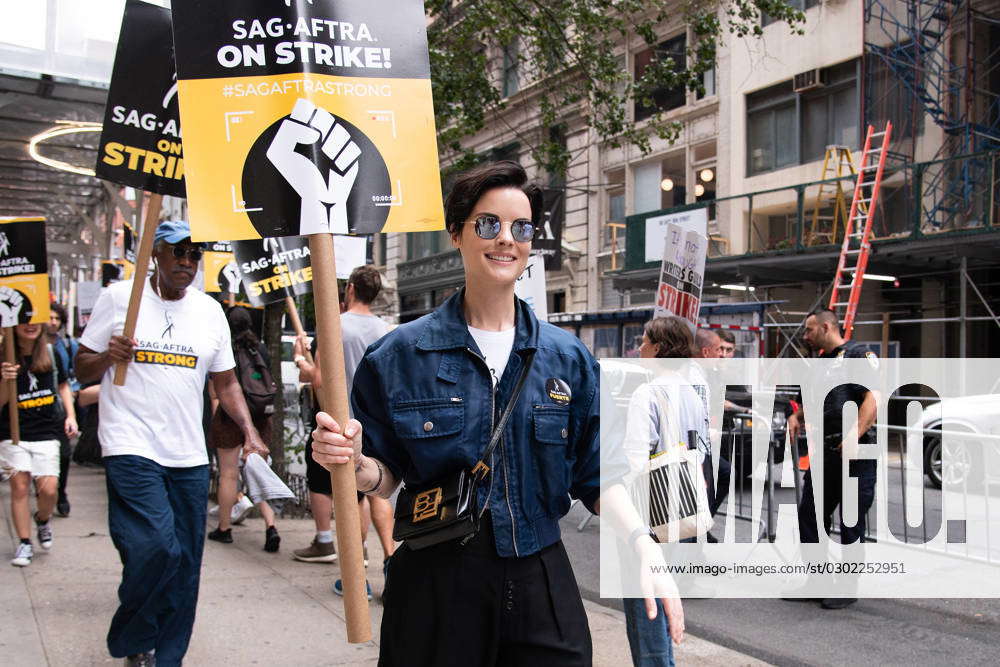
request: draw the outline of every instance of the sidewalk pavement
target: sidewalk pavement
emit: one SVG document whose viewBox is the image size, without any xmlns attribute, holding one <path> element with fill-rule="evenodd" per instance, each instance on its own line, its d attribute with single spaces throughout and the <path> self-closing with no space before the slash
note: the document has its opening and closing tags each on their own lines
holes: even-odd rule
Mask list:
<svg viewBox="0 0 1000 667">
<path fill-rule="evenodd" d="M 291 550 L 308 545 L 313 535 L 312 520 L 278 520 L 282 542 L 279 554 L 263 552 L 264 524 L 257 518 L 233 529 L 234 545 L 206 542 L 197 619 L 187 659 L 188 665 L 226 664 L 230 666 L 260 664 L 295 665 L 375 665 L 378 653 L 377 639 L 382 610 L 378 597 L 382 589 L 382 554 L 377 537 L 370 533 L 368 543 L 371 560 L 368 572 L 376 596 L 371 605 L 374 642 L 360 645 L 347 644 L 342 599 L 330 591 L 340 569 L 335 565 L 301 563 L 291 559 Z M 8 538 L 0 552 L 0 606 L 4 611 L 0 632 L 0 662 L 14 666 L 119 664 L 107 655 L 105 640 L 108 624 L 116 608 L 120 561 L 107 532 L 104 469 L 73 466 L 69 480 L 72 517 L 53 519 L 54 543 L 51 553 L 42 553 L 36 543 L 35 561 L 25 569 L 8 565 L 15 542 L 9 503 L 9 484 L 0 485 L 0 515 Z M 596 665 L 630 665 L 623 614 L 586 600 Z M 679 665 L 762 665 L 761 661 L 689 635 L 675 653 Z"/>
</svg>

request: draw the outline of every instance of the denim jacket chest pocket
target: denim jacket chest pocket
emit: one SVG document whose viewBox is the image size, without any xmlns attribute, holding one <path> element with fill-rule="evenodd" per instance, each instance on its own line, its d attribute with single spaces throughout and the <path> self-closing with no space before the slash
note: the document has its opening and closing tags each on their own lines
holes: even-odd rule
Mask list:
<svg viewBox="0 0 1000 667">
<path fill-rule="evenodd" d="M 534 474 L 525 475 L 526 489 L 526 497 L 536 497 L 539 505 L 548 516 L 560 516 L 567 511 L 570 503 L 569 496 L 571 461 L 569 446 L 569 408 L 555 405 L 536 404 L 532 409 L 532 456 L 535 464 L 530 467 Z"/>
<path fill-rule="evenodd" d="M 418 477 L 424 481 L 458 470 L 465 464 L 462 448 L 463 430 L 465 423 L 465 402 L 460 396 L 396 401 L 391 410 L 394 431 L 401 444 L 406 450 Z"/>
</svg>

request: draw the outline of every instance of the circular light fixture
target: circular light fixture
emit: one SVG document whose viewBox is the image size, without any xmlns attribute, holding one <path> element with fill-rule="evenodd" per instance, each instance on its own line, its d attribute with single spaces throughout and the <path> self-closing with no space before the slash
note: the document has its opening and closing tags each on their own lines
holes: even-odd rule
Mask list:
<svg viewBox="0 0 1000 667">
<path fill-rule="evenodd" d="M 706 168 L 701 171 L 699 175 L 702 181 L 706 182 L 711 182 L 715 175 L 712 169 Z"/>
<path fill-rule="evenodd" d="M 699 183 L 695 185 L 695 193 L 697 197 L 699 197 L 703 196 L 705 192 L 705 188 L 703 184 Z"/>
<path fill-rule="evenodd" d="M 49 140 L 57 137 L 71 134 L 102 131 L 102 123 L 70 121 L 60 121 L 59 125 L 48 129 L 32 137 L 29 141 L 28 152 L 31 157 L 38 162 L 60 170 L 82 175 L 94 176 L 95 172 L 92 168 L 82 167 L 44 156 L 39 151 L 39 146 Z"/>
<path fill-rule="evenodd" d="M 664 192 L 668 192 L 672 190 L 674 186 L 674 182 L 669 178 L 664 178 L 661 182 L 660 187 Z"/>
</svg>

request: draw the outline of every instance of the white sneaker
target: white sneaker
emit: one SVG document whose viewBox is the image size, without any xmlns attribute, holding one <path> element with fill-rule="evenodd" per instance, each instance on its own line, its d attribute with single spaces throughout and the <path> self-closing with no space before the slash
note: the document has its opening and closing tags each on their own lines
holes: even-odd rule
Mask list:
<svg viewBox="0 0 1000 667">
<path fill-rule="evenodd" d="M 211 507 L 208 512 L 208 516 L 211 517 L 217 517 L 219 513 L 219 506 L 217 505 L 212 507 Z"/>
<path fill-rule="evenodd" d="M 21 567 L 25 567 L 31 564 L 33 556 L 33 548 L 31 544 L 19 543 L 14 557 L 11 561 L 11 565 Z"/>
<path fill-rule="evenodd" d="M 52 548 L 53 540 L 53 534 L 50 523 L 41 524 L 36 522 L 37 532 L 37 537 L 41 547 L 47 551 Z"/>
<path fill-rule="evenodd" d="M 233 505 L 231 513 L 231 524 L 238 525 L 244 521 L 248 514 L 253 508 L 253 503 L 245 494 Z"/>
</svg>

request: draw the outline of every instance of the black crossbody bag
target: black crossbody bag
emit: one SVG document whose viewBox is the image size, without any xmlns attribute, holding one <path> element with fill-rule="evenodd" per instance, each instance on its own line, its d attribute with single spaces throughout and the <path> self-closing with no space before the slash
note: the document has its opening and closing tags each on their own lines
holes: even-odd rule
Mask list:
<svg viewBox="0 0 1000 667">
<path fill-rule="evenodd" d="M 491 471 L 487 462 L 500 440 L 506 424 L 518 400 L 533 362 L 535 351 L 531 350 L 528 354 L 510 399 L 494 428 L 489 442 L 482 455 L 473 468 L 441 477 L 418 488 L 403 487 L 397 498 L 393 536 L 394 541 L 403 541 L 412 549 L 417 550 L 458 539 L 464 544 L 479 531 L 479 514 L 475 508 L 477 487 Z"/>
</svg>

